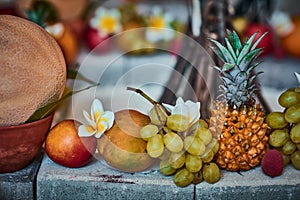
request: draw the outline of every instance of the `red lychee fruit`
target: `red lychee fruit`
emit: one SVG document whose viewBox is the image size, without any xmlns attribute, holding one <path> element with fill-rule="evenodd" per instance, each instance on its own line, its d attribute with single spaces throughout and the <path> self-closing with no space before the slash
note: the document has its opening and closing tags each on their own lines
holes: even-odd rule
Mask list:
<svg viewBox="0 0 300 200">
<path fill-rule="evenodd" d="M 284 166 L 282 154 L 278 151 L 279 150 L 273 149 L 267 151 L 262 160 L 262 164 L 261 165 L 263 173 L 271 177 L 279 176 L 282 174 Z"/>
</svg>

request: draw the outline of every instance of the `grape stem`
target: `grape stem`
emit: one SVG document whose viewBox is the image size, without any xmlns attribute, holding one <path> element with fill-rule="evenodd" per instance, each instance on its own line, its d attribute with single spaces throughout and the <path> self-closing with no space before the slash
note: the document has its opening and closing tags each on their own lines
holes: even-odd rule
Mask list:
<svg viewBox="0 0 300 200">
<path fill-rule="evenodd" d="M 142 96 L 152 104 L 155 106 L 156 105 L 160 105 L 164 110 L 167 114 L 168 115 L 170 115 L 170 112 L 162 105 L 158 102 L 154 100 L 144 92 L 141 89 L 130 87 L 128 85 L 127 90 L 133 91 L 141 95 Z"/>
<path fill-rule="evenodd" d="M 155 101 L 149 96 L 140 89 L 135 88 L 131 87 L 127 87 L 127 90 L 133 91 L 139 94 L 149 101 L 151 104 L 155 105 L 160 104 L 156 101 Z"/>
</svg>

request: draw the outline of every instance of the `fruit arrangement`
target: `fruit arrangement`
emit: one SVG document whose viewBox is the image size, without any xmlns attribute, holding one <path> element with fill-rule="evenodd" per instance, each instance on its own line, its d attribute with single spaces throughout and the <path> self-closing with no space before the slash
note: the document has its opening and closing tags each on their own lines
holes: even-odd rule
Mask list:
<svg viewBox="0 0 300 200">
<path fill-rule="evenodd" d="M 290 88 L 283 92 L 278 99 L 278 103 L 285 109 L 282 111 L 275 111 L 268 114 L 266 118 L 266 121 L 271 130 L 269 141 L 271 147 L 275 148 L 282 154 L 284 161 L 285 166 L 291 163 L 298 170 L 300 170 L 300 92 L 299 88 Z"/>
<path fill-rule="evenodd" d="M 149 112 L 150 122 L 142 127 L 140 131 L 141 138 L 147 142 L 146 150 L 150 157 L 159 159 L 160 172 L 167 176 L 174 175 L 174 183 L 178 186 L 185 187 L 191 184 L 198 184 L 204 180 L 209 183 L 215 183 L 220 179 L 221 175 L 219 167 L 212 161 L 219 148 L 219 143 L 213 136 L 211 132 L 208 128 L 208 124 L 202 119 L 200 119 L 200 103 L 194 103 L 190 101 L 184 102 L 182 98 L 178 98 L 175 106 L 164 104 L 160 104 L 154 101 L 139 89 L 129 88 L 129 90 L 133 90 L 139 93 L 153 104 L 153 106 Z"/>
<path fill-rule="evenodd" d="M 223 67 L 215 67 L 219 72 L 221 80 L 224 83 L 220 86 L 221 94 L 213 104 L 211 110 L 210 129 L 218 139 L 220 147 L 216 155 L 216 162 L 220 167 L 230 171 L 235 171 L 248 170 L 260 164 L 261 160 L 266 152 L 268 145 L 267 125 L 264 121 L 264 112 L 260 105 L 255 102 L 255 92 L 257 88 L 255 84 L 255 79 L 261 73 L 253 71 L 260 64 L 255 62 L 256 58 L 261 54 L 263 48 L 256 48 L 266 33 L 262 35 L 256 40 L 257 33 L 254 34 L 242 44 L 236 32 L 227 30 L 228 37 L 225 39 L 226 47 L 215 40 L 211 40 L 215 46 L 212 49 L 224 63 Z"/>
</svg>

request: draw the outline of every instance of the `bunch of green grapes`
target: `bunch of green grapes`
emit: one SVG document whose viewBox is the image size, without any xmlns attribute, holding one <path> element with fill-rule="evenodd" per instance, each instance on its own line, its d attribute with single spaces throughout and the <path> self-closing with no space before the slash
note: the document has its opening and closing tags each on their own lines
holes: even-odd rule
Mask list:
<svg viewBox="0 0 300 200">
<path fill-rule="evenodd" d="M 296 88 L 291 88 L 282 93 L 278 98 L 278 102 L 281 106 L 285 108 L 282 112 L 277 112 L 279 111 L 269 113 L 266 118 L 266 122 L 271 129 L 271 132 L 269 138 L 269 144 L 280 151 L 283 157 L 285 167 L 290 163 L 298 170 L 300 170 L 300 93 Z"/>
<path fill-rule="evenodd" d="M 216 183 L 220 178 L 220 169 L 213 161 L 214 156 L 220 147 L 217 139 L 213 138 L 212 134 L 208 128 L 208 124 L 204 120 L 200 119 L 198 123 L 196 123 L 190 127 L 189 120 L 185 115 L 175 114 L 168 115 L 161 104 L 157 104 L 150 110 L 149 115 L 151 123 L 143 127 L 140 131 L 141 138 L 147 141 L 147 152 L 151 157 L 160 159 L 160 171 L 162 174 L 167 176 L 174 175 L 173 181 L 177 186 L 184 187 L 193 184 L 198 184 L 204 180 L 209 183 Z"/>
</svg>

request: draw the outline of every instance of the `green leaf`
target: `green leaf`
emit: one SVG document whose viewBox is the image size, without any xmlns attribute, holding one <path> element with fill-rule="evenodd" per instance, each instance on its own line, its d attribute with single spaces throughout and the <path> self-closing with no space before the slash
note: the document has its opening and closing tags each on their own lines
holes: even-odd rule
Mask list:
<svg viewBox="0 0 300 200">
<path fill-rule="evenodd" d="M 235 64 L 225 63 L 224 64 L 222 70 L 222 71 L 226 71 L 224 72 L 231 70 L 233 67 L 234 69 Z"/>
<path fill-rule="evenodd" d="M 25 11 L 25 12 L 27 15 L 28 19 L 43 27 L 45 27 L 47 23 L 52 23 L 56 22 L 60 20 L 56 9 L 53 4 L 47 1 L 43 0 L 34 0 L 32 4 L 30 9 Z"/>
<path fill-rule="evenodd" d="M 58 100 L 54 102 L 48 104 L 36 110 L 33 114 L 26 122 L 27 123 L 35 121 L 42 119 L 47 116 L 51 113 L 68 98 L 74 94 L 76 94 L 85 90 L 87 90 L 91 88 L 99 85 L 100 84 L 95 84 L 77 91 L 72 91 L 70 90 L 64 93 L 62 97 Z"/>
<path fill-rule="evenodd" d="M 239 55 L 237 59 L 237 65 L 239 65 L 241 61 L 248 53 L 254 39 L 257 34 L 258 33 L 255 33 L 245 42 L 240 54 Z"/>
<path fill-rule="evenodd" d="M 242 49 L 242 45 L 240 41 L 239 37 L 235 31 L 231 31 L 227 29 L 227 32 L 228 38 L 234 50 L 235 48 L 236 52 L 238 52 Z M 237 55 L 239 54 L 234 54 Z"/>
<path fill-rule="evenodd" d="M 224 56 L 220 50 L 217 48 L 212 46 L 210 47 L 213 51 L 222 61 L 223 62 L 224 62 L 225 64 L 226 60 Z"/>
<path fill-rule="evenodd" d="M 238 59 L 237 58 L 235 54 L 234 50 L 229 41 L 228 38 L 225 38 L 225 40 L 227 48 L 231 54 L 234 60 Z"/>
<path fill-rule="evenodd" d="M 232 56 L 228 50 L 221 44 L 217 41 L 213 39 L 210 39 L 210 41 L 216 45 L 219 49 L 221 52 L 223 56 L 224 59 L 225 57 L 225 62 L 229 63 L 233 63 L 235 62 Z"/>
<path fill-rule="evenodd" d="M 67 72 L 67 78 L 70 79 L 76 79 L 84 81 L 91 84 L 97 84 L 97 83 L 87 78 L 78 72 L 79 71 L 68 69 Z"/>
<path fill-rule="evenodd" d="M 246 71 L 250 63 L 260 54 L 262 49 L 260 48 L 256 49 L 255 49 L 251 51 L 247 54 L 246 55 L 241 61 L 239 65 L 239 66 L 242 71 Z"/>
<path fill-rule="evenodd" d="M 254 50 L 261 40 L 268 32 L 266 32 L 260 36 L 255 42 L 252 47 L 251 50 Z"/>
</svg>

